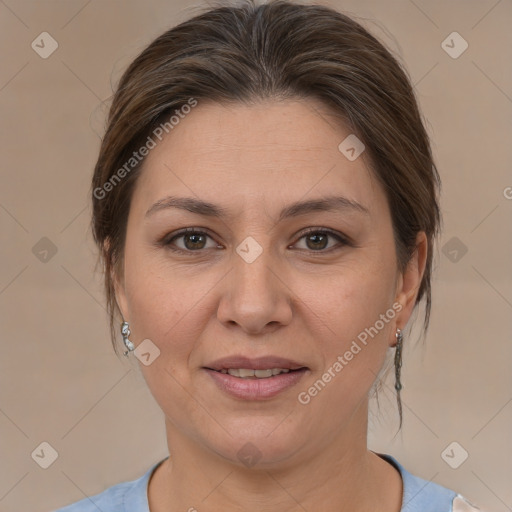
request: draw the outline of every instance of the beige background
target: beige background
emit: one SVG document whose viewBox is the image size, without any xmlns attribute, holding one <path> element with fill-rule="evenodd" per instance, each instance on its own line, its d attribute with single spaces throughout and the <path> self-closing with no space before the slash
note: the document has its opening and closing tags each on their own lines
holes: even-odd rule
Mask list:
<svg viewBox="0 0 512 512">
<path fill-rule="evenodd" d="M 138 477 L 167 453 L 163 417 L 133 362 L 118 360 L 110 347 L 100 274 L 94 273 L 95 251 L 88 228 L 90 211 L 87 194 L 109 98 L 122 70 L 145 45 L 167 28 L 189 17 L 198 3 L 172 0 L 130 1 L 42 1 L 0 0 L 0 107 L 1 181 L 0 196 L 1 256 L 0 279 L 1 351 L 0 368 L 0 511 L 45 512 L 99 492 L 116 483 Z M 511 124 L 512 116 L 512 3 L 508 0 L 407 0 L 333 1 L 329 4 L 356 16 L 406 62 L 425 115 L 443 182 L 444 231 L 436 260 L 432 325 L 425 345 L 407 346 L 404 365 L 404 428 L 395 438 L 397 420 L 391 385 L 381 396 L 381 412 L 371 416 L 370 448 L 396 456 L 411 472 L 457 490 L 488 511 L 512 511 L 512 344 L 512 222 Z M 42 59 L 30 46 L 42 31 L 49 32 L 60 46 L 48 59 Z M 449 56 L 440 45 L 451 32 L 458 31 L 470 46 L 457 60 Z M 452 469 L 440 455 L 455 440 L 470 454 L 458 469 Z M 58 459 L 44 470 L 30 456 L 43 441 L 58 451 Z M 454 262 L 441 249 L 455 236 L 468 252 Z M 58 250 L 42 261 L 38 241 L 46 236 Z"/>
</svg>

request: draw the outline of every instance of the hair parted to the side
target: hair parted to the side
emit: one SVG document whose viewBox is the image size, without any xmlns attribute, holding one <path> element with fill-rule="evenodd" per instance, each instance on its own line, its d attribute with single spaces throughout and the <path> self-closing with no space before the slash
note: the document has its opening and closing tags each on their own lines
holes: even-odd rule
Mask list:
<svg viewBox="0 0 512 512">
<path fill-rule="evenodd" d="M 425 231 L 428 241 L 427 263 L 416 302 L 425 299 L 424 336 L 429 326 L 431 303 L 431 280 L 434 242 L 440 228 L 441 218 L 438 196 L 441 183 L 431 152 L 430 144 L 407 72 L 385 47 L 361 25 L 351 18 L 326 6 L 278 0 L 259 5 L 254 0 L 244 0 L 211 8 L 167 31 L 157 38 L 135 58 L 124 73 L 113 98 L 92 182 L 91 192 L 93 205 L 92 232 L 100 252 L 100 262 L 103 269 L 112 340 L 115 352 L 119 355 L 116 338 L 121 319 L 113 287 L 113 274 L 122 272 L 125 236 L 130 203 L 143 160 L 105 194 L 97 193 L 130 158 L 159 124 L 190 101 L 240 102 L 247 103 L 267 99 L 319 98 L 364 143 L 372 163 L 373 173 L 384 188 L 391 213 L 399 271 L 403 271 L 415 250 L 417 233 Z"/>
</svg>

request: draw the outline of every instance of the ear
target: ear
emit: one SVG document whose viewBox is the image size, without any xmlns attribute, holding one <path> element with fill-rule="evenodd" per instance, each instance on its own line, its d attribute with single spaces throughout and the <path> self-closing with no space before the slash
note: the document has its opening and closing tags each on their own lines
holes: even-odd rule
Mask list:
<svg viewBox="0 0 512 512">
<path fill-rule="evenodd" d="M 404 272 L 399 274 L 397 283 L 396 296 L 395 301 L 401 304 L 402 308 L 397 315 L 396 324 L 397 328 L 403 329 L 408 322 L 414 308 L 419 289 L 421 284 L 425 269 L 428 250 L 428 241 L 425 233 L 422 231 L 417 234 L 415 250 Z"/>
<path fill-rule="evenodd" d="M 110 270 L 110 277 L 114 290 L 116 302 L 123 318 L 126 319 L 129 312 L 124 279 L 123 264 L 121 260 L 115 267 L 114 264 Z M 108 239 L 104 241 L 104 253 L 105 257 L 108 257 L 109 240 Z"/>
<path fill-rule="evenodd" d="M 115 293 L 115 298 L 119 309 L 124 320 L 127 320 L 129 317 L 129 312 L 127 296 L 125 286 L 124 277 L 122 274 L 122 268 L 118 272 L 114 269 L 111 274 L 111 277 Z"/>
</svg>

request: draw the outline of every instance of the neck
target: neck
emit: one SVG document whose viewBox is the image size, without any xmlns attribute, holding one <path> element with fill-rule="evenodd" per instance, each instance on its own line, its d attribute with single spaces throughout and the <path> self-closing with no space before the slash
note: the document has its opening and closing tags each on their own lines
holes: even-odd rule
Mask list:
<svg viewBox="0 0 512 512">
<path fill-rule="evenodd" d="M 286 460 L 267 464 L 265 469 L 246 468 L 235 462 L 222 457 L 194 441 L 166 421 L 167 437 L 171 455 L 157 470 L 151 480 L 148 492 L 151 512 L 187 510 L 206 512 L 222 510 L 229 512 L 262 512 L 279 510 L 283 512 L 302 510 L 321 510 L 325 512 L 356 512 L 365 510 L 395 512 L 400 512 L 402 497 L 402 482 L 399 474 L 392 466 L 368 450 L 366 444 L 367 412 L 362 410 L 358 418 L 354 417 L 350 424 L 331 439 L 324 439 L 322 446 L 301 447 Z"/>
</svg>

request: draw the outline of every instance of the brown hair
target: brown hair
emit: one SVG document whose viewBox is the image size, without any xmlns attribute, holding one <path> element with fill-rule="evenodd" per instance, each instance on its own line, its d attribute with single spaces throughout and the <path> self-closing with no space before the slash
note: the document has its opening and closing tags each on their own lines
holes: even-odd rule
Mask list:
<svg viewBox="0 0 512 512">
<path fill-rule="evenodd" d="M 105 285 L 113 347 L 117 354 L 116 340 L 118 311 L 111 274 L 121 270 L 130 202 L 143 160 L 126 167 L 136 149 L 142 146 L 154 129 L 192 99 L 222 102 L 249 102 L 261 99 L 316 98 L 328 105 L 364 143 L 373 166 L 373 172 L 384 189 L 391 212 L 399 270 L 403 272 L 416 247 L 416 236 L 421 230 L 426 233 L 428 241 L 427 263 L 416 302 L 426 298 L 423 334 L 428 330 L 431 305 L 431 280 L 433 245 L 442 219 L 438 203 L 439 176 L 433 160 L 429 141 L 407 72 L 378 40 L 353 19 L 326 6 L 301 4 L 285 0 L 276 0 L 259 6 L 252 0 L 243 0 L 235 5 L 221 5 L 201 13 L 162 34 L 137 56 L 124 73 L 113 99 L 92 182 L 93 232 L 105 273 Z"/>
</svg>

